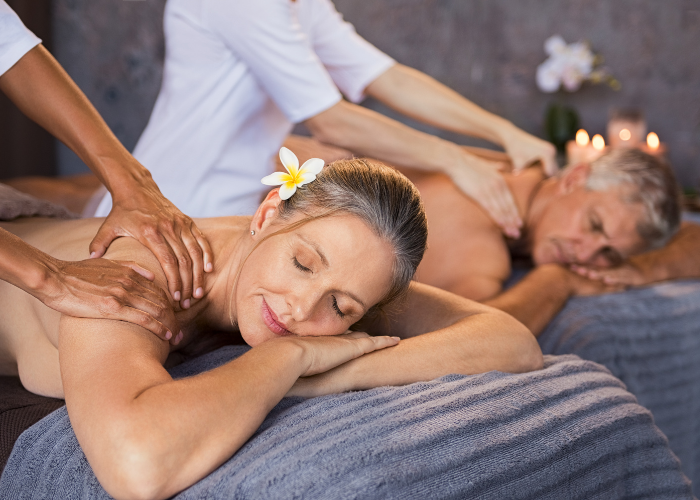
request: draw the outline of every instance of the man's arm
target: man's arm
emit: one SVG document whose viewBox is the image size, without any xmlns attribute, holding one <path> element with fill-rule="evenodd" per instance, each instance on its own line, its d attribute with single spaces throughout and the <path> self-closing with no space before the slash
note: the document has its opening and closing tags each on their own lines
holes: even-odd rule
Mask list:
<svg viewBox="0 0 700 500">
<path fill-rule="evenodd" d="M 86 97 L 59 64 L 42 45 L 37 45 L 0 77 L 0 88 L 22 112 L 72 149 L 93 171 L 112 194 L 115 206 L 90 245 L 90 252 L 96 257 L 101 257 L 114 239 L 120 236 L 133 236 L 149 248 L 158 258 L 168 278 L 171 294 L 183 302 L 193 296 L 201 299 L 201 290 L 194 294 L 203 284 L 203 272 L 211 270 L 213 255 L 207 241 L 191 219 L 183 214 L 161 194 L 150 174 L 122 145 Z"/>
<path fill-rule="evenodd" d="M 510 372 L 524 372 L 539 369 L 542 365 L 542 354 L 534 337 L 523 325 L 507 314 L 436 288 L 413 282 L 406 300 L 369 323 L 361 323 L 357 326 L 371 334 L 396 335 L 404 339 L 400 344 L 386 351 L 377 351 L 344 364 L 333 370 L 316 376 L 299 379 L 288 395 L 311 396 L 390 385 L 400 385 L 429 380 L 452 373 L 471 374 L 495 370 Z"/>
<path fill-rule="evenodd" d="M 400 64 L 396 64 L 380 76 L 366 88 L 366 93 L 403 114 L 436 127 L 466 135 L 479 137 L 504 147 L 512 159 L 514 169 L 519 170 L 536 161 L 541 161 L 545 172 L 551 176 L 558 170 L 555 158 L 555 150 L 552 144 L 531 135 L 518 128 L 507 120 L 483 109 L 456 92 L 427 75 L 417 70 Z"/>
<path fill-rule="evenodd" d="M 557 264 L 548 264 L 537 267 L 518 283 L 498 296 L 484 303 L 488 305 L 494 307 L 511 315 L 527 326 L 537 338 L 547 325 L 564 306 L 570 297 L 577 295 L 593 295 L 621 290 L 620 286 L 609 286 L 580 276 Z"/>
<path fill-rule="evenodd" d="M 643 286 L 648 284 L 675 279 L 692 278 L 700 278 L 700 225 L 688 222 L 684 222 L 679 231 L 666 246 L 660 249 L 651 251 L 629 258 L 627 262 L 616 268 L 608 269 L 592 269 L 577 267 L 576 272 L 591 279 L 600 280 L 609 285 Z"/>
</svg>

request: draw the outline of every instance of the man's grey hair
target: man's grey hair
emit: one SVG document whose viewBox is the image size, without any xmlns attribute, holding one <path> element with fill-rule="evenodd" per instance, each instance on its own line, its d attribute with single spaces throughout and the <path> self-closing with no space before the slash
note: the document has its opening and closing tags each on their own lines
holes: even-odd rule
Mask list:
<svg viewBox="0 0 700 500">
<path fill-rule="evenodd" d="M 681 204 L 680 191 L 672 169 L 667 163 L 638 149 L 616 149 L 605 154 L 591 163 L 589 175 L 586 182 L 586 188 L 595 191 L 602 191 L 621 186 L 623 190 L 622 200 L 627 203 L 641 203 L 645 210 L 645 215 L 637 224 L 637 231 L 650 248 L 657 248 L 666 244 L 680 226 L 681 214 Z"/>
</svg>

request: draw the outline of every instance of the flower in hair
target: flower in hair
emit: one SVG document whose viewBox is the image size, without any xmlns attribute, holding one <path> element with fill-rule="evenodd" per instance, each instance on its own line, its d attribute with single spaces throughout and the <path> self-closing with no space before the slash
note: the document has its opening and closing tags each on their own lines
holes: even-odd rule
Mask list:
<svg viewBox="0 0 700 500">
<path fill-rule="evenodd" d="M 314 181 L 323 168 L 325 163 L 323 159 L 315 158 L 307 160 L 300 169 L 298 159 L 294 153 L 286 147 L 281 147 L 279 154 L 281 162 L 287 171 L 287 173 L 281 172 L 276 172 L 263 178 L 261 182 L 266 185 L 275 186 L 280 185 L 279 195 L 282 200 L 287 200 L 296 192 L 297 188 Z"/>
<path fill-rule="evenodd" d="M 283 147 L 280 151 L 280 160 L 288 173 L 276 172 L 267 176 L 262 178 L 262 183 L 268 186 L 280 186 L 280 198 L 287 201 L 297 190 L 297 188 L 314 181 L 323 168 L 325 162 L 319 158 L 312 158 L 308 160 L 299 168 L 299 158 L 287 148 Z"/>
</svg>

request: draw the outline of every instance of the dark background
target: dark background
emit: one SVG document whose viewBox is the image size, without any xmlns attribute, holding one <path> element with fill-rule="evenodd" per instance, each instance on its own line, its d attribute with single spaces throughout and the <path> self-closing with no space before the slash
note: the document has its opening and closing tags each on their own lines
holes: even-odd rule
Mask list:
<svg viewBox="0 0 700 500">
<path fill-rule="evenodd" d="M 669 148 L 669 157 L 684 187 L 700 187 L 700 0 L 421 0 L 335 0 L 335 4 L 361 35 L 404 64 L 423 70 L 485 108 L 502 115 L 528 131 L 541 135 L 544 110 L 548 103 L 556 101 L 572 105 L 581 113 L 582 125 L 592 133 L 604 133 L 610 108 L 635 106 L 645 111 L 650 131 L 656 131 Z M 162 14 L 165 0 L 15 0 L 10 2 L 21 14 L 31 17 L 39 4 L 51 6 L 53 52 L 98 109 L 123 143 L 131 149 L 145 126 L 159 88 L 163 55 Z M 618 93 L 603 85 L 586 85 L 574 94 L 543 95 L 535 86 L 535 69 L 545 58 L 543 41 L 552 34 L 560 34 L 569 42 L 587 39 L 623 85 Z M 26 152 L 25 167 L 18 167 L 18 156 L 7 144 L 7 110 L 0 106 L 0 178 L 29 172 L 33 151 Z M 57 150 L 57 169 L 60 174 L 79 173 L 86 168 L 62 145 Z M 438 133 L 463 143 L 479 144 L 447 133 Z M 367 106 L 393 114 L 370 101 Z"/>
<path fill-rule="evenodd" d="M 0 92 L 0 179 L 31 175 L 40 175 L 51 176 L 57 174 L 56 150 L 55 141 L 52 136 L 22 114 L 2 92 Z M 7 2 L 21 18 L 27 27 L 43 40 L 47 49 L 52 51 L 52 17 L 51 0 L 7 0 Z"/>
</svg>

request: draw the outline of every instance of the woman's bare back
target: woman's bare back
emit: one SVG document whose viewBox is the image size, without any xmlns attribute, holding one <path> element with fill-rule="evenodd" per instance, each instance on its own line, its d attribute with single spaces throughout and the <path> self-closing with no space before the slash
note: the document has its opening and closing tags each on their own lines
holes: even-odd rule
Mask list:
<svg viewBox="0 0 700 500">
<path fill-rule="evenodd" d="M 63 392 L 58 361 L 58 328 L 60 317 L 59 313 L 47 307 L 38 300 L 20 289 L 4 281 L 0 281 L 0 366 L 0 375 L 19 375 L 25 388 L 38 394 L 55 397 L 63 397 Z M 59 259 L 66 260 L 80 260 L 88 258 L 88 246 L 102 221 L 98 219 L 63 221 L 39 218 L 30 218 L 12 222 L 0 223 L 1 227 L 18 236 L 33 246 Z"/>
</svg>

